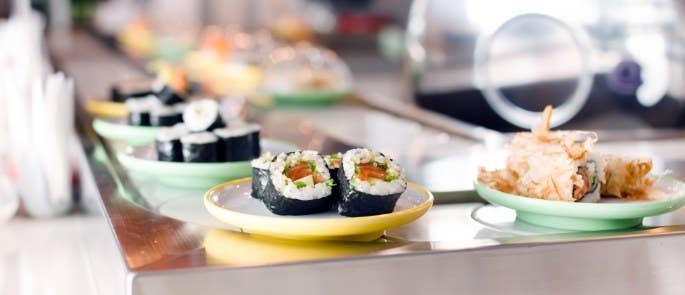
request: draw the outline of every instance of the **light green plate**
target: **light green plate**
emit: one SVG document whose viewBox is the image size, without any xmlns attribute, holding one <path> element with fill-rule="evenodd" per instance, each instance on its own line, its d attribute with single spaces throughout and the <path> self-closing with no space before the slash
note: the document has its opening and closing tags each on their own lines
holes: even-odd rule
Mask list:
<svg viewBox="0 0 685 295">
<path fill-rule="evenodd" d="M 257 104 L 266 106 L 270 105 L 287 106 L 324 106 L 333 104 L 352 94 L 352 90 L 315 90 L 301 91 L 290 93 L 269 93 L 264 90 L 258 90 L 257 92 L 259 99 L 253 97 L 253 102 Z M 264 98 L 268 101 L 263 101 Z"/>
<path fill-rule="evenodd" d="M 637 201 L 605 200 L 598 203 L 582 203 L 546 200 L 530 198 L 501 192 L 475 182 L 474 186 L 479 195 L 490 203 L 516 210 L 518 220 L 537 225 L 555 228 L 580 231 L 614 230 L 634 227 L 641 224 L 644 217 L 657 215 L 673 211 L 685 205 L 685 183 L 669 178 L 663 178 L 656 183 L 655 188 L 671 197 L 662 200 L 644 201 Z"/>
<path fill-rule="evenodd" d="M 94 131 L 101 136 L 110 140 L 122 141 L 131 146 L 139 146 L 147 144 L 154 141 L 156 134 L 160 128 L 156 127 L 130 126 L 126 124 L 109 121 L 98 119 L 96 119 L 92 122 Z"/>
<path fill-rule="evenodd" d="M 154 176 L 163 184 L 170 186 L 186 188 L 207 189 L 221 183 L 235 179 L 246 177 L 251 175 L 252 171 L 250 161 L 211 163 L 199 163 L 165 162 L 156 160 L 156 152 L 153 144 L 144 146 L 130 147 L 124 152 L 119 152 L 117 155 L 118 159 L 123 166 L 130 170 Z M 267 139 L 262 139 L 262 150 L 274 153 L 287 152 L 297 150 L 297 146 L 293 144 L 286 142 Z"/>
</svg>

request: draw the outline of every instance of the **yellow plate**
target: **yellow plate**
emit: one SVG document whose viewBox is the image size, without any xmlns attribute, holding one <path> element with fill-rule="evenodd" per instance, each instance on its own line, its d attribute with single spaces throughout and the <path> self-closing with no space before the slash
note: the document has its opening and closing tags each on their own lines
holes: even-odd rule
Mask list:
<svg viewBox="0 0 685 295">
<path fill-rule="evenodd" d="M 101 100 L 91 99 L 86 101 L 86 109 L 93 117 L 100 118 L 123 118 L 127 116 L 128 112 L 124 104 L 124 103 Z"/>
<path fill-rule="evenodd" d="M 212 229 L 206 235 L 203 243 L 207 256 L 207 262 L 211 265 L 254 266 L 329 259 L 354 257 L 374 254 L 379 255 L 385 252 L 394 251 L 408 243 L 401 241 L 380 239 L 374 242 L 361 243 L 357 242 L 323 241 L 304 241 L 279 239 L 261 236 L 256 236 L 233 231 Z"/>
<path fill-rule="evenodd" d="M 251 178 L 244 178 L 215 186 L 206 193 L 204 199 L 205 206 L 209 213 L 221 221 L 239 227 L 244 231 L 252 234 L 299 240 L 334 240 L 357 241 L 370 241 L 380 238 L 386 229 L 397 227 L 412 222 L 426 213 L 433 203 L 433 196 L 425 187 L 412 183 L 408 183 L 408 187 L 398 201 L 394 212 L 380 215 L 360 217 L 343 217 L 332 211 L 323 213 L 297 216 L 280 216 L 269 212 L 261 201 L 250 197 L 251 187 Z"/>
</svg>

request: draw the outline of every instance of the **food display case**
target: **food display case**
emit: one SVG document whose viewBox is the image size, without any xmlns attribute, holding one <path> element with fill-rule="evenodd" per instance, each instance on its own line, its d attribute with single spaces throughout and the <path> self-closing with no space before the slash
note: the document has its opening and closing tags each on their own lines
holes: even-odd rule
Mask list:
<svg viewBox="0 0 685 295">
<path fill-rule="evenodd" d="M 126 280 L 120 282 L 128 294 L 163 294 L 200 292 L 204 294 L 270 294 L 278 292 L 307 294 L 436 293 L 496 294 L 507 293 L 545 294 L 612 293 L 642 294 L 647 293 L 669 294 L 684 286 L 680 278 L 684 272 L 685 213 L 683 209 L 645 219 L 641 226 L 623 230 L 580 232 L 541 227 L 518 221 L 513 210 L 488 204 L 472 190 L 478 166 L 503 159 L 502 145 L 511 135 L 476 126 L 385 97 L 359 93 L 339 104 L 323 108 L 297 108 L 251 109 L 248 116 L 261 124 L 263 136 L 289 141 L 303 149 L 314 149 L 326 153 L 362 146 L 387 152 L 403 165 L 409 180 L 422 184 L 432 192 L 435 200 L 432 208 L 415 222 L 387 230 L 381 238 L 370 242 L 298 241 L 282 240 L 244 233 L 242 229 L 221 223 L 203 208 L 205 189 L 171 188 L 153 178 L 123 168 L 118 155 L 124 147 L 96 135 L 90 127 L 93 118 L 85 110 L 86 100 L 105 98 L 110 85 L 123 78 L 144 78 L 150 76 L 137 62 L 110 48 L 88 33 L 76 31 L 68 36 L 51 36 L 49 42 L 53 59 L 57 67 L 74 77 L 79 104 L 77 114 L 84 171 L 83 180 L 96 188 L 89 197 L 100 205 L 117 244 L 118 253 L 125 265 Z M 677 130 L 598 132 L 603 141 L 598 147 L 604 151 L 635 152 L 652 157 L 657 170 L 671 170 L 674 178 L 685 179 L 685 132 Z M 357 74 L 355 80 L 364 80 L 363 74 Z"/>
</svg>

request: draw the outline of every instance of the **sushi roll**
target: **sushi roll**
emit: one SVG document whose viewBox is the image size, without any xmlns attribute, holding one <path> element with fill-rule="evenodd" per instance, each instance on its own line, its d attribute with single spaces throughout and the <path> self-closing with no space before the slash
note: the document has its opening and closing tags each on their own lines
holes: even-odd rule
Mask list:
<svg viewBox="0 0 685 295">
<path fill-rule="evenodd" d="M 259 130 L 259 126 L 252 124 L 235 127 L 216 129 L 212 132 L 219 137 L 219 160 L 231 162 L 236 161 L 247 161 L 259 156 L 257 152 L 260 150 L 259 145 L 259 140 L 255 141 L 255 133 L 258 134 Z"/>
<path fill-rule="evenodd" d="M 137 81 L 124 81 L 117 83 L 111 87 L 110 92 L 110 100 L 116 102 L 124 102 L 128 99 L 133 98 L 140 98 L 145 97 L 149 95 L 154 95 L 155 93 L 149 80 L 141 80 Z"/>
<path fill-rule="evenodd" d="M 183 150 L 180 138 L 189 133 L 183 124 L 177 124 L 172 127 L 163 128 L 157 133 L 155 143 L 158 161 L 183 162 Z"/>
<path fill-rule="evenodd" d="M 152 108 L 150 115 L 150 122 L 151 126 L 173 126 L 183 121 L 182 112 L 183 112 L 182 108 L 176 105 L 170 106 L 159 104 Z"/>
<path fill-rule="evenodd" d="M 252 143 L 252 156 L 254 157 L 258 157 L 261 153 L 261 145 L 260 138 L 261 126 L 257 124 L 253 123 L 249 123 L 251 124 L 247 124 L 245 128 L 246 128 L 250 131 L 250 135 Z"/>
<path fill-rule="evenodd" d="M 183 121 L 191 132 L 198 132 L 211 131 L 218 128 L 222 128 L 226 126 L 219 113 L 219 107 L 216 101 L 209 99 L 203 99 L 194 101 L 188 104 L 183 113 Z"/>
<path fill-rule="evenodd" d="M 162 104 L 167 105 L 172 105 L 183 102 L 184 98 L 168 85 L 160 81 L 156 81 L 154 87 L 154 89 L 158 99 Z"/>
<path fill-rule="evenodd" d="M 266 190 L 269 180 L 269 168 L 272 161 L 276 157 L 269 152 L 266 152 L 258 158 L 251 161 L 252 171 L 252 188 L 251 197 L 258 199 L 263 199 L 266 192 Z"/>
<path fill-rule="evenodd" d="M 331 209 L 334 200 L 331 191 L 333 182 L 323 159 L 316 151 L 295 151 L 295 152 L 279 154 L 269 167 L 269 181 L 263 199 L 264 204 L 273 213 L 280 215 L 299 215 L 323 212 Z"/>
<path fill-rule="evenodd" d="M 338 204 L 338 213 L 345 216 L 363 216 L 383 214 L 392 212 L 399 197 L 406 189 L 407 183 L 403 172 L 399 165 L 381 153 L 361 148 L 350 150 L 343 154 L 342 161 L 342 167 L 339 171 L 341 197 Z"/>
<path fill-rule="evenodd" d="M 577 172 L 581 177 L 584 183 L 583 186 L 588 188 L 587 189 L 583 196 L 575 202 L 588 202 L 592 203 L 599 202 L 601 198 L 601 194 L 600 183 L 605 182 L 605 174 L 604 159 L 598 153 L 590 152 L 585 163 L 577 168 Z"/>
<path fill-rule="evenodd" d="M 332 179 L 333 179 L 335 184 L 332 188 L 332 193 L 337 200 L 340 196 L 340 185 L 341 180 L 339 177 L 338 171 L 340 170 L 342 159 L 342 153 L 338 152 L 330 155 L 324 155 L 324 159 Z"/>
<path fill-rule="evenodd" d="M 213 134 L 209 132 L 200 132 L 198 133 L 192 133 L 181 137 L 182 151 L 184 162 L 217 162 L 218 160 L 217 154 L 218 138 Z"/>
<path fill-rule="evenodd" d="M 151 111 L 157 103 L 156 98 L 151 95 L 143 98 L 130 98 L 126 100 L 125 105 L 128 112 L 128 124 L 135 126 L 151 126 Z"/>
</svg>

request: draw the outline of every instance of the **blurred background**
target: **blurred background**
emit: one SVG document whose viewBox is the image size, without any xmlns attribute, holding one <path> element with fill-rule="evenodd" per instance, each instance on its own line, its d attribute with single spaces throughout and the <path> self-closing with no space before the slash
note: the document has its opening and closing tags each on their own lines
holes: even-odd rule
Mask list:
<svg viewBox="0 0 685 295">
<path fill-rule="evenodd" d="M 607 143 L 602 149 L 655 157 L 655 170 L 671 169 L 676 177 L 685 177 L 685 156 L 682 152 L 685 122 L 685 2 L 664 0 L 589 0 L 567 1 L 521 0 L 130 0 L 0 0 L 0 221 L 0 236 L 12 238 L 0 247 L 0 294 L 34 294 L 62 285 L 67 295 L 103 291 L 99 281 L 125 281 L 122 274 L 115 278 L 95 277 L 90 269 L 121 267 L 117 256 L 103 263 L 98 257 L 109 257 L 118 252 L 102 200 L 123 198 L 118 194 L 134 187 L 107 178 L 117 169 L 95 163 L 113 157 L 90 127 L 94 118 L 125 125 L 128 112 L 124 99 L 159 82 L 187 99 L 212 98 L 220 104 L 224 120 L 258 121 L 267 136 L 293 142 L 300 147 L 332 152 L 361 145 L 388 153 L 405 167 L 409 178 L 448 198 L 470 191 L 478 165 L 502 162 L 501 144 L 514 132 L 531 128 L 546 105 L 554 105 L 553 128 L 598 130 Z M 164 214 L 157 183 L 140 189 L 142 198 L 126 201 L 158 215 L 144 215 L 146 223 Z M 444 228 L 434 226 L 425 235 L 463 239 Z M 35 287 L 34 281 L 16 279 L 21 276 L 46 278 L 49 282 Z M 79 276 L 89 276 L 89 283 L 74 285 L 67 283 Z M 56 262 L 51 270 L 37 271 L 44 261 Z M 65 267 L 75 261 L 89 267 Z M 54 249 L 41 249 L 48 242 Z"/>
</svg>

